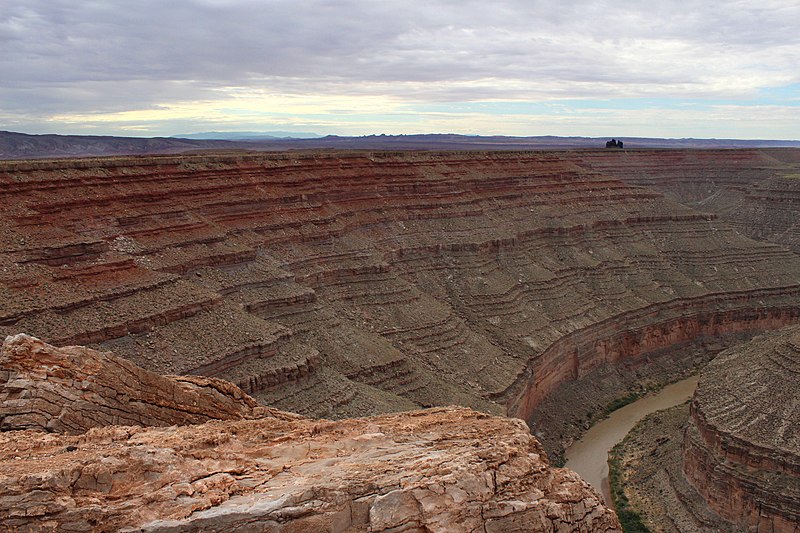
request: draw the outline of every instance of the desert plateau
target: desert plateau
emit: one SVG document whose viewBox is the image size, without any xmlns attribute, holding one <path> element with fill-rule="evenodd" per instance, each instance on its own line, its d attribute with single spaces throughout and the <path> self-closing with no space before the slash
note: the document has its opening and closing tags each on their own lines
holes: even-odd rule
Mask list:
<svg viewBox="0 0 800 533">
<path fill-rule="evenodd" d="M 0 533 L 800 533 L 800 11 L 797 0 L 615 2 L 606 0 L 455 2 L 448 0 L 106 0 L 19 0 L 0 7 Z"/>
</svg>

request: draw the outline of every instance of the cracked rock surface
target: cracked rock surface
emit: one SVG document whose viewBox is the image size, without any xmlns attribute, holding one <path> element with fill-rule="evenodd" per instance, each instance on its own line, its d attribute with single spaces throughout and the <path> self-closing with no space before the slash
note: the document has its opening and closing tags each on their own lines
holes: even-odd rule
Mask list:
<svg viewBox="0 0 800 533">
<path fill-rule="evenodd" d="M 176 424 L 195 424 L 214 419 L 236 419 L 263 416 L 267 410 L 238 388 L 223 380 L 196 376 L 163 376 L 150 372 L 114 355 L 78 346 L 57 348 L 24 334 L 7 337 L 0 353 L 0 430 L 36 429 L 61 433 L 82 433 L 91 428 L 112 425 L 166 426 Z"/>
<path fill-rule="evenodd" d="M 92 427 L 79 435 L 70 427 L 52 425 L 50 433 L 32 429 L 0 432 L 0 524 L 17 531 L 147 531 L 402 532 L 621 531 L 615 514 L 603 505 L 600 495 L 570 470 L 551 467 L 541 446 L 522 421 L 452 407 L 337 421 L 313 420 L 253 406 L 248 396 L 241 394 L 244 415 L 197 424 L 178 422 L 168 427 L 118 426 Z M 70 390 L 66 383 L 80 383 L 62 368 L 81 348 L 56 349 L 29 337 L 15 337 L 5 343 L 3 373 L 12 374 L 10 361 L 27 346 L 39 355 L 25 359 L 31 375 L 56 376 L 64 394 L 89 395 L 96 406 L 104 406 L 119 394 L 113 387 L 131 386 L 136 367 L 108 365 L 96 368 L 114 386 L 96 387 L 89 393 Z M 162 377 L 158 389 L 151 392 L 165 403 L 184 390 L 181 378 Z M 118 403 L 120 412 L 130 406 L 142 422 L 166 406 L 131 401 Z M 235 387 L 213 380 L 214 386 L 192 389 L 198 404 L 226 389 L 235 398 Z M 34 397 L 41 382 L 29 378 L 29 389 L 22 388 L 18 378 L 14 389 L 20 397 Z M 86 350 L 86 363 L 112 360 L 109 355 Z M 7 382 L 1 394 L 11 393 Z M 162 414 L 151 418 L 162 423 Z"/>
</svg>

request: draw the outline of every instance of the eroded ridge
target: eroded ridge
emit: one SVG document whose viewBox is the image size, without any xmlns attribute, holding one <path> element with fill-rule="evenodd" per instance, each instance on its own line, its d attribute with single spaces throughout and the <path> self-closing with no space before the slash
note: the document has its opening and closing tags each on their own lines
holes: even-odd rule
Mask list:
<svg viewBox="0 0 800 533">
<path fill-rule="evenodd" d="M 147 369 L 164 374 L 199 374 L 227 379 L 261 401 L 305 415 L 339 418 L 436 405 L 460 404 L 488 412 L 513 414 L 527 419 L 554 390 L 599 368 L 642 361 L 697 338 L 746 335 L 798 321 L 800 259 L 784 246 L 754 242 L 718 220 L 713 212 L 687 208 L 653 189 L 636 186 L 593 166 L 579 152 L 374 153 L 232 155 L 99 159 L 0 163 L 0 334 L 25 331 L 56 344 L 86 344 L 116 353 Z M 737 154 L 710 152 L 703 165 Z"/>
<path fill-rule="evenodd" d="M 170 427 L 100 425 L 113 417 L 100 416 L 84 434 L 72 435 L 74 424 L 54 424 L 44 430 L 4 431 L 0 434 L 0 524 L 9 530 L 97 532 L 106 531 L 241 531 L 290 532 L 307 531 L 376 532 L 419 531 L 446 532 L 476 531 L 621 532 L 616 515 L 602 504 L 601 497 L 573 472 L 550 467 L 542 448 L 521 420 L 493 417 L 464 408 L 442 408 L 336 422 L 306 419 L 290 413 L 253 409 L 253 401 L 231 384 L 216 380 L 194 379 L 188 383 L 180 378 L 154 376 L 108 354 L 73 347 L 58 349 L 22 335 L 7 340 L 3 354 L 4 373 L 18 373 L 0 388 L 0 395 L 42 399 L 42 376 L 59 387 L 46 389 L 62 397 L 84 397 L 103 415 L 113 405 L 115 420 L 162 424 L 166 414 L 220 404 L 220 392 L 250 416 L 192 424 L 192 418 L 177 418 Z M 136 396 L 137 383 L 149 386 L 154 402 Z M 24 384 L 18 368 L 24 365 L 30 379 Z"/>
<path fill-rule="evenodd" d="M 758 337 L 748 343 L 723 352 L 703 372 L 691 405 L 689 422 L 684 439 L 684 473 L 689 481 L 713 510 L 742 529 L 753 528 L 758 531 L 786 532 L 793 533 L 800 531 L 800 401 L 797 394 L 800 377 L 800 328 L 793 327 Z"/>
<path fill-rule="evenodd" d="M 197 376 L 173 377 L 156 375 L 110 353 L 104 353 L 78 346 L 56 348 L 24 333 L 5 338 L 0 355 L 0 431 L 32 429 L 61 433 L 80 434 L 91 428 L 115 425 L 161 426 L 195 424 L 217 419 L 236 419 L 260 417 L 272 411 L 258 405 L 256 401 L 231 384 L 222 380 Z"/>
<path fill-rule="evenodd" d="M 626 182 L 662 191 L 684 204 L 714 213 L 741 233 L 756 239 L 770 241 L 800 253 L 800 226 L 797 222 L 800 212 L 800 151 L 792 149 L 745 149 L 739 150 L 638 150 L 624 153 L 584 152 L 579 159 L 588 167 L 621 179 Z"/>
</svg>

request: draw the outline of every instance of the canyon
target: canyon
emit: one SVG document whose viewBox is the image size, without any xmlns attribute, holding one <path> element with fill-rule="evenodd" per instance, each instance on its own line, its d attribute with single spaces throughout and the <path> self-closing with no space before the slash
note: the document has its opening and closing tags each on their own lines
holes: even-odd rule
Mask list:
<svg viewBox="0 0 800 533">
<path fill-rule="evenodd" d="M 720 352 L 762 332 L 800 323 L 800 184 L 800 152 L 791 149 L 520 152 L 328 152 L 242 153 L 0 162 L 0 335 L 30 334 L 56 346 L 79 345 L 113 353 L 154 374 L 186 376 L 182 390 L 202 378 L 233 383 L 261 404 L 307 417 L 341 419 L 451 405 L 523 419 L 548 453 L 557 454 L 614 400 L 646 386 L 674 381 L 702 366 Z"/>
<path fill-rule="evenodd" d="M 792 533 L 800 532 L 800 469 L 800 406 L 796 396 L 800 351 L 800 326 L 791 326 L 775 332 L 769 332 L 722 352 L 702 370 L 691 402 L 650 415 L 637 425 L 612 453 L 612 463 L 619 479 L 617 502 L 619 511 L 620 492 L 624 491 L 625 507 L 636 513 L 651 530 L 669 533 L 712 533 L 722 531 L 746 531 Z"/>
</svg>

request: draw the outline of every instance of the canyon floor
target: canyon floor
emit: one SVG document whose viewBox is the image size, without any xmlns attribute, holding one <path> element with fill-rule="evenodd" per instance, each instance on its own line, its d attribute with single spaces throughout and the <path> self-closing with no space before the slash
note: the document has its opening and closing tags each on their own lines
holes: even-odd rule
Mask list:
<svg viewBox="0 0 800 533">
<path fill-rule="evenodd" d="M 669 533 L 714 533 L 733 530 L 730 525 L 708 509 L 702 499 L 683 477 L 682 447 L 683 437 L 689 414 L 688 403 L 650 415 L 637 425 L 614 452 L 618 460 L 622 484 L 631 508 L 639 514 L 649 529 Z"/>
</svg>

